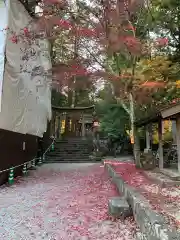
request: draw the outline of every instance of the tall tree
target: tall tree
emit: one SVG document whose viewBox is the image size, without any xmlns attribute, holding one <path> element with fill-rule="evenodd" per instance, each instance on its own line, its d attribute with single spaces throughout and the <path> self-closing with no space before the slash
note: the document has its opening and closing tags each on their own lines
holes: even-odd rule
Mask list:
<svg viewBox="0 0 180 240">
<path fill-rule="evenodd" d="M 160 38 L 164 37 L 168 38 L 168 44 L 165 50 L 172 57 L 174 61 L 176 61 L 180 62 L 180 2 L 177 0 L 168 0 L 164 1 L 156 0 L 152 0 L 150 3 L 150 10 L 151 14 L 148 16 L 149 20 L 149 29 L 156 34 Z"/>
<path fill-rule="evenodd" d="M 128 108 L 123 100 L 128 98 L 130 103 L 130 113 L 133 131 L 134 115 L 134 92 L 133 84 L 135 77 L 136 64 L 139 59 L 145 52 L 145 37 L 147 37 L 147 28 L 144 32 L 142 27 L 138 30 L 139 21 L 143 19 L 148 9 L 143 0 L 134 1 L 132 0 L 104 0 L 100 1 L 94 0 L 87 2 L 80 0 L 76 0 L 76 6 L 73 5 L 73 2 L 68 5 L 63 1 L 47 0 L 42 2 L 41 6 L 43 10 L 36 20 L 35 29 L 27 29 L 27 25 L 20 36 L 12 36 L 15 43 L 20 40 L 22 41 L 34 39 L 34 35 L 38 38 L 44 38 L 49 39 L 56 48 L 54 58 L 56 64 L 53 68 L 53 79 L 54 83 L 59 85 L 61 89 L 66 88 L 73 90 L 72 83 L 77 82 L 77 78 L 84 76 L 86 82 L 97 79 L 110 80 L 114 87 L 113 92 L 120 100 L 123 107 L 128 111 Z M 123 57 L 126 61 L 126 69 L 122 69 Z M 60 57 L 58 51 L 66 56 Z M 74 45 L 75 39 L 79 43 Z M 78 15 L 75 7 L 78 6 Z M 122 73 L 129 76 L 122 76 Z M 63 53 L 67 50 L 66 54 Z M 76 45 L 76 48 L 72 47 Z"/>
</svg>

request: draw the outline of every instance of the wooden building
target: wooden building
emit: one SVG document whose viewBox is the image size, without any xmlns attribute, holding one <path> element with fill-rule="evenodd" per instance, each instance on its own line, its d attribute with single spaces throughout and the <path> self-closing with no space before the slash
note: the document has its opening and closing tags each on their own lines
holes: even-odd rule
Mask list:
<svg viewBox="0 0 180 240">
<path fill-rule="evenodd" d="M 152 115 L 148 117 L 143 119 L 143 118 L 135 123 L 136 129 L 140 128 L 141 127 L 145 127 L 146 131 L 146 147 L 145 151 L 151 150 L 151 142 L 152 128 L 152 124 L 157 124 L 158 126 L 158 133 L 159 139 L 158 143 L 159 147 L 159 169 L 164 173 L 171 175 L 175 175 L 180 176 L 180 103 L 178 103 L 162 109 L 156 112 Z M 166 120 L 170 120 L 175 122 L 175 129 L 174 133 L 176 133 L 175 140 L 177 142 L 175 142 L 177 150 L 177 162 L 174 166 L 167 169 L 164 164 L 164 157 L 165 157 L 163 153 L 163 122 Z"/>
</svg>

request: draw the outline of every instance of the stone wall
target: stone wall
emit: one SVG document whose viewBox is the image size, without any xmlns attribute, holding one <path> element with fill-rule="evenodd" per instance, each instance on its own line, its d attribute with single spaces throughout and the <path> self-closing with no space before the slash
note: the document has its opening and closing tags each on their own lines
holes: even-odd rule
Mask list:
<svg viewBox="0 0 180 240">
<path fill-rule="evenodd" d="M 108 164 L 105 165 L 105 166 L 114 183 L 115 183 L 119 191 L 124 194 L 133 211 L 133 214 L 136 222 L 139 227 L 142 234 L 142 235 L 137 237 L 137 239 L 148 240 L 179 240 L 180 238 L 180 233 L 179 233 L 174 229 L 169 227 L 166 223 L 166 221 L 162 215 L 156 213 L 146 199 L 138 192 L 133 188 L 126 184 L 115 172 L 112 167 Z"/>
</svg>

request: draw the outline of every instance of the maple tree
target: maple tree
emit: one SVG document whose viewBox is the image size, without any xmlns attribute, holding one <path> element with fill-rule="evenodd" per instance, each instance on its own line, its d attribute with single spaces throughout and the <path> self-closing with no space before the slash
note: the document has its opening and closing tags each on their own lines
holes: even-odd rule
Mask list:
<svg viewBox="0 0 180 240">
<path fill-rule="evenodd" d="M 130 19 L 137 18 L 138 8 L 141 12 L 146 8 L 142 0 L 136 3 L 133 1 L 113 1 L 109 0 L 101 1 L 93 1 L 93 4 L 89 4 L 83 1 L 78 0 L 73 4 L 67 4 L 67 2 L 58 0 L 45 0 L 40 3 L 41 10 L 38 16 L 35 20 L 36 27 L 33 32 L 30 27 L 25 26 L 20 34 L 12 33 L 12 37 L 11 40 L 15 43 L 24 40 L 38 38 L 45 38 L 51 41 L 52 45 L 52 52 L 54 48 L 61 50 L 62 55 L 63 53 L 68 52 L 68 57 L 61 56 L 61 59 L 59 58 L 56 50 L 53 59 L 56 64 L 57 65 L 53 67 L 54 79 L 58 80 L 60 78 L 63 83 L 63 78 L 68 79 L 77 76 L 84 75 L 88 77 L 93 75 L 99 77 L 103 76 L 112 79 L 116 79 L 120 78 L 119 73 L 116 75 L 112 75 L 107 66 L 107 58 L 117 57 L 117 54 L 128 55 L 135 57 L 141 56 L 143 53 L 143 48 L 145 45 L 138 36 L 136 38 L 134 32 L 138 30 L 138 26 L 133 26 Z M 80 51 L 75 55 L 73 47 L 69 45 L 74 45 L 75 37 L 78 44 L 78 48 Z M 92 71 L 93 65 L 98 64 L 100 69 L 99 71 Z M 167 44 L 167 39 L 157 39 L 158 42 Z M 137 25 L 137 19 L 133 22 Z M 147 9 L 145 11 L 147 14 Z"/>
<path fill-rule="evenodd" d="M 151 8 L 151 15 L 148 16 L 149 20 L 148 19 L 149 23 L 150 30 L 154 32 L 158 38 L 162 38 L 160 37 L 165 36 L 168 38 L 168 44 L 162 51 L 170 57 L 173 61 L 178 62 L 180 61 L 180 31 L 179 27 L 180 19 L 180 2 L 177 0 L 170 0 L 164 1 L 156 0 L 152 0 L 150 8 Z"/>
<path fill-rule="evenodd" d="M 36 28 L 34 32 L 26 26 L 24 28 L 20 34 L 12 33 L 12 37 L 11 40 L 15 43 L 36 37 L 49 39 L 53 44 L 57 44 L 56 40 L 62 38 L 66 41 L 66 43 L 61 42 L 62 52 L 67 49 L 67 40 L 71 44 L 75 36 L 78 40 L 79 48 L 86 48 L 86 57 L 82 57 L 82 53 L 78 53 L 78 57 L 69 59 L 66 63 L 68 67 L 71 66 L 70 74 L 64 77 L 68 78 L 74 75 L 88 74 L 89 72 L 80 65 L 95 62 L 104 67 L 103 62 L 99 62 L 100 57 L 96 60 L 97 54 L 111 54 L 121 50 L 128 51 L 137 52 L 136 46 L 135 42 L 139 46 L 140 44 L 137 39 L 132 37 L 128 32 L 131 26 L 125 18 L 125 10 L 124 2 L 118 1 L 115 6 L 112 1 L 103 1 L 100 3 L 94 2 L 96 7 L 91 7 L 80 1 L 76 1 L 76 4 L 80 10 L 84 9 L 84 13 L 78 14 L 73 8 L 73 6 L 67 6 L 64 1 L 46 1 L 44 2 L 49 5 L 42 4 L 42 9 L 39 16 L 35 20 L 36 24 Z M 64 65 L 61 64 L 58 69 L 59 73 L 65 71 Z M 90 43 L 92 52 L 88 51 L 90 56 L 87 57 L 88 48 L 87 50 L 88 43 Z M 95 55 L 95 47 L 99 48 L 98 49 Z M 122 19 L 118 20 L 121 14 Z M 73 56 L 74 49 L 71 49 Z M 87 19 L 82 18 L 86 15 Z M 93 19 L 95 15 L 97 19 Z M 125 49 L 124 44 L 127 48 Z M 93 17 L 90 15 L 93 14 Z"/>
<path fill-rule="evenodd" d="M 133 26 L 131 22 L 131 18 L 137 18 L 137 12 L 139 8 L 142 12 L 144 8 L 143 1 L 136 3 L 133 1 L 113 1 L 109 0 L 101 1 L 93 1 L 93 5 L 87 4 L 86 2 L 77 0 L 74 4 L 68 4 L 64 1 L 55 1 L 48 0 L 44 1 L 41 1 L 40 7 L 41 7 L 40 13 L 36 19 L 35 18 L 36 27 L 33 32 L 30 27 L 25 26 L 20 34 L 12 33 L 12 37 L 11 40 L 15 43 L 36 38 L 45 38 L 51 41 L 52 45 L 53 61 L 53 79 L 56 86 L 56 82 L 61 86 L 70 79 L 75 77 L 84 75 L 88 79 L 104 77 L 113 81 L 124 78 L 119 73 L 115 74 L 109 71 L 107 58 L 117 57 L 118 54 L 132 56 L 130 57 L 136 58 L 142 55 L 144 44 L 139 38 L 135 36 L 134 32 L 138 30 L 137 26 Z M 76 40 L 76 49 L 74 49 L 74 44 Z M 58 51 L 61 51 L 61 56 L 56 56 L 59 55 Z M 98 69 L 93 66 L 98 64 Z M 133 22 L 137 25 L 137 20 Z M 132 78 L 129 73 L 128 78 Z"/>
<path fill-rule="evenodd" d="M 68 104 L 74 106 L 77 91 L 90 89 L 94 92 L 94 87 L 98 84 L 97 80 L 102 83 L 109 81 L 113 89 L 113 93 L 130 116 L 132 127 L 135 120 L 135 114 L 134 109 L 139 103 L 152 101 L 152 95 L 166 86 L 166 79 L 157 80 L 157 75 L 146 78 L 147 72 L 138 69 L 139 65 L 144 65 L 139 61 L 142 59 L 150 58 L 154 49 L 165 47 L 170 43 L 166 36 L 161 36 L 161 38 L 153 39 L 149 38 L 149 29 L 151 24 L 145 19 L 151 15 L 149 8 L 151 4 L 147 4 L 142 0 L 135 1 L 131 0 L 119 0 L 115 1 L 111 0 L 91 1 L 91 3 L 79 0 L 72 2 L 49 0 L 40 3 L 40 10 L 38 15 L 29 26 L 24 26 L 20 34 L 12 33 L 11 40 L 16 44 L 20 41 L 26 41 L 30 43 L 34 38 L 41 39 L 48 39 L 51 43 L 51 51 L 53 67 L 52 69 L 53 79 L 53 87 L 60 91 L 68 91 Z M 35 28 L 31 27 L 35 22 Z M 153 69 L 152 65 L 148 71 Z"/>
</svg>

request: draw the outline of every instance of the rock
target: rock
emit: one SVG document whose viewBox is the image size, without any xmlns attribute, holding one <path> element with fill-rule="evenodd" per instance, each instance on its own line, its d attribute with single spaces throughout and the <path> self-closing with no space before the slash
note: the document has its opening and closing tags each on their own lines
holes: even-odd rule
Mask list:
<svg viewBox="0 0 180 240">
<path fill-rule="evenodd" d="M 155 168 L 156 167 L 156 163 L 155 158 L 152 154 L 152 152 L 148 152 L 141 154 L 140 159 L 141 167 L 145 170 L 151 170 Z"/>
<path fill-rule="evenodd" d="M 93 161 L 101 161 L 102 159 L 102 152 L 98 151 L 94 151 L 92 154 L 92 156 L 91 154 L 89 158 Z"/>
<path fill-rule="evenodd" d="M 111 216 L 120 218 L 125 219 L 127 217 L 132 216 L 132 211 L 126 199 L 124 198 L 126 197 L 113 197 L 113 198 L 109 200 L 109 204 L 108 205 L 109 209 L 109 213 Z"/>
</svg>

